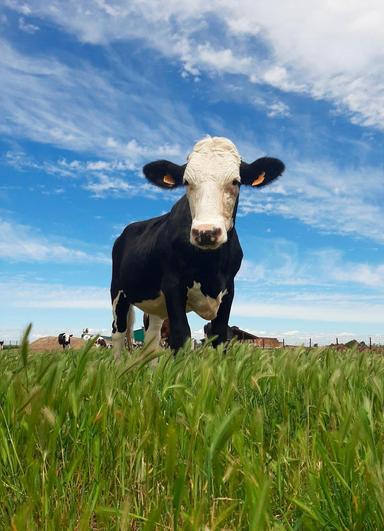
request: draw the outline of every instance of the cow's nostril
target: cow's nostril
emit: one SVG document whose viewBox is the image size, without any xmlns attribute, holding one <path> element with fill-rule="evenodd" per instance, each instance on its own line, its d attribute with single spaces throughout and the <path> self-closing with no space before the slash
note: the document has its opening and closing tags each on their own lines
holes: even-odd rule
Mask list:
<svg viewBox="0 0 384 531">
<path fill-rule="evenodd" d="M 219 228 L 214 228 L 212 229 L 206 230 L 192 229 L 192 235 L 196 242 L 198 244 L 202 246 L 211 246 L 217 243 L 218 239 L 222 233 L 222 230 Z"/>
<path fill-rule="evenodd" d="M 211 231 L 205 231 L 199 234 L 199 243 L 202 245 L 208 245 L 212 243 L 212 239 L 213 239 L 211 235 L 212 235 Z"/>
</svg>

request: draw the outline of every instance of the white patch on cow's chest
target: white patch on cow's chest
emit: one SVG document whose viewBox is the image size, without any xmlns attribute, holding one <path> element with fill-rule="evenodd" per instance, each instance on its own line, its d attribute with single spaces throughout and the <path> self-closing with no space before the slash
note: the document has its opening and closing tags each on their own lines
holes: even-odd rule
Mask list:
<svg viewBox="0 0 384 531">
<path fill-rule="evenodd" d="M 212 320 L 216 318 L 218 310 L 222 301 L 223 296 L 227 293 L 226 289 L 215 298 L 205 295 L 201 291 L 201 284 L 195 281 L 192 288 L 188 288 L 187 297 L 186 312 L 195 311 L 201 318 L 208 320 Z M 152 315 L 156 315 L 164 319 L 168 318 L 164 293 L 161 290 L 159 297 L 134 303 L 134 305 L 146 313 Z"/>
<path fill-rule="evenodd" d="M 201 284 L 197 282 L 194 282 L 193 287 L 188 289 L 186 312 L 192 311 L 196 312 L 200 317 L 207 320 L 211 320 L 215 319 L 223 297 L 227 293 L 227 289 L 222 292 L 221 291 L 215 299 L 207 295 L 203 295 L 201 291 Z"/>
<path fill-rule="evenodd" d="M 158 316 L 164 319 L 168 318 L 167 317 L 167 311 L 164 293 L 160 290 L 160 294 L 157 298 L 153 299 L 144 300 L 140 302 L 136 302 L 133 304 L 144 312 L 149 314 Z"/>
</svg>

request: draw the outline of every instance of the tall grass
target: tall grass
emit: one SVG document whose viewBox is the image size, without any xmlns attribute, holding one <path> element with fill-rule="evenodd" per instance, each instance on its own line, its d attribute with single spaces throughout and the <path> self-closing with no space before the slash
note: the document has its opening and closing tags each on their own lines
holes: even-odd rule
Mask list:
<svg viewBox="0 0 384 531">
<path fill-rule="evenodd" d="M 162 353 L 156 367 L 151 366 L 144 351 L 115 363 L 110 352 L 95 351 L 90 344 L 79 352 L 30 353 L 25 340 L 19 351 L 1 352 L 0 407 L 0 525 L 5 529 L 77 529 L 176 529 L 282 529 L 384 529 L 384 360 L 377 354 L 323 350 L 262 350 L 236 342 L 226 352 L 206 346 L 196 351 L 181 351 L 175 360 L 168 352 Z"/>
</svg>

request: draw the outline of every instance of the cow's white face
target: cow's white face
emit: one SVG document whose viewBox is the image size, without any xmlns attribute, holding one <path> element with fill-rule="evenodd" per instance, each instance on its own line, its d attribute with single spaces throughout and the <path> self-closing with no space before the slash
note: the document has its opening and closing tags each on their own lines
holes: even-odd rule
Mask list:
<svg viewBox="0 0 384 531">
<path fill-rule="evenodd" d="M 241 160 L 239 153 L 233 143 L 229 139 L 218 137 L 208 137 L 196 143 L 189 157 L 186 165 L 181 166 L 165 160 L 155 161 L 144 166 L 143 171 L 148 180 L 163 188 L 174 188 L 185 184 L 192 220 L 190 235 L 191 244 L 206 250 L 213 250 L 218 248 L 228 240 L 228 231 L 233 227 L 235 214 L 234 210 L 238 197 L 240 184 L 256 187 L 262 187 L 272 182 L 283 173 L 285 166 L 279 159 L 267 157 L 260 158 L 249 164 Z"/>
<path fill-rule="evenodd" d="M 190 236 L 190 242 L 200 248 L 207 249 L 216 249 L 227 241 L 227 233 L 233 226 L 233 220 L 234 208 L 239 194 L 240 180 L 240 156 L 234 144 L 226 138 L 206 138 L 197 143 L 188 158 L 183 181 L 186 187 L 186 193 L 190 206 L 192 221 Z"/>
</svg>

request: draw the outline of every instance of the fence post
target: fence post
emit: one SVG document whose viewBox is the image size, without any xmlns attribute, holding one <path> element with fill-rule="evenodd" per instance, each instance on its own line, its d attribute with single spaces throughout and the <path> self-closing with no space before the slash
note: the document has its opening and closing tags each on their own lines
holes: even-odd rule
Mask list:
<svg viewBox="0 0 384 531">
<path fill-rule="evenodd" d="M 312 344 L 311 337 L 309 340 L 309 348 L 311 348 Z"/>
<path fill-rule="evenodd" d="M 263 337 L 262 342 L 262 347 L 264 350 L 265 346 L 265 341 Z"/>
<path fill-rule="evenodd" d="M 283 348 L 285 348 L 285 339 L 283 338 L 282 344 L 283 342 Z"/>
<path fill-rule="evenodd" d="M 338 345 L 338 338 L 336 336 L 336 345 Z"/>
<path fill-rule="evenodd" d="M 370 338 L 369 336 L 369 348 L 371 351 L 372 345 L 371 336 Z"/>
</svg>

